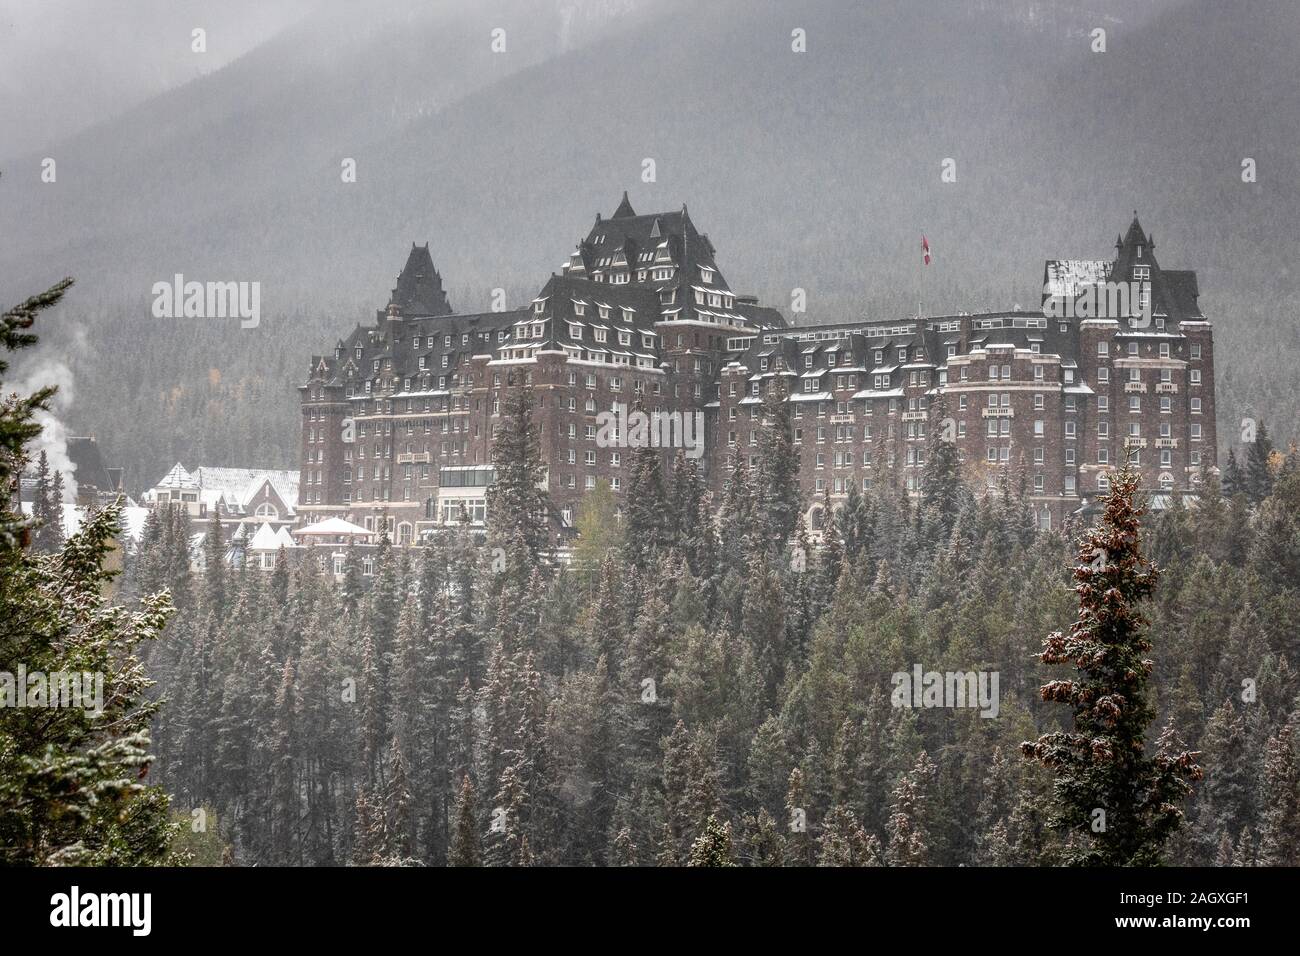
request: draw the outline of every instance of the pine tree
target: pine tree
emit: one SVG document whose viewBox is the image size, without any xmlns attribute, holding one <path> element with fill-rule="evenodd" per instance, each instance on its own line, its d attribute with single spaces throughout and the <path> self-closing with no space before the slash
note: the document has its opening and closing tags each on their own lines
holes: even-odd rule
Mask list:
<svg viewBox="0 0 1300 956">
<path fill-rule="evenodd" d="M 1245 474 L 1239 463 L 1234 449 L 1229 448 L 1227 461 L 1223 470 L 1221 483 L 1222 493 L 1225 497 L 1231 498 L 1241 494 L 1245 494 L 1247 490 L 1247 482 Z"/>
<path fill-rule="evenodd" d="M 963 487 L 961 481 L 961 466 L 955 438 L 955 426 L 948 417 L 946 402 L 941 398 L 931 406 L 926 458 L 921 477 L 921 498 L 924 508 L 933 508 L 938 515 L 944 537 L 949 535 L 959 512 Z"/>
<path fill-rule="evenodd" d="M 1274 445 L 1268 434 L 1265 424 L 1261 421 L 1258 426 L 1254 442 L 1247 448 L 1244 475 L 1244 491 L 1251 502 L 1257 504 L 1271 495 L 1274 479 L 1273 465 Z"/>
<path fill-rule="evenodd" d="M 823 821 L 818 842 L 818 867 L 829 867 L 881 866 L 883 862 L 879 841 L 873 836 L 869 836 L 851 810 L 837 803 Z"/>
<path fill-rule="evenodd" d="M 661 451 L 647 444 L 634 447 L 629 454 L 630 474 L 625 501 L 625 525 L 623 550 L 627 562 L 638 570 L 645 570 L 672 545 L 672 515 L 664 485 Z M 638 403 L 637 410 L 645 414 Z"/>
<path fill-rule="evenodd" d="M 1162 733 L 1155 757 L 1145 756 L 1145 730 L 1156 714 L 1148 698 L 1152 664 L 1145 657 L 1151 648 L 1140 603 L 1153 592 L 1158 572 L 1142 557 L 1140 539 L 1141 508 L 1133 503 L 1140 477 L 1128 468 L 1113 475 L 1101 525 L 1086 534 L 1074 572 L 1080 615 L 1067 636 L 1058 631 L 1047 638 L 1041 658 L 1045 664 L 1073 664 L 1080 677 L 1052 681 L 1042 687 L 1042 699 L 1071 705 L 1074 730 L 1046 733 L 1035 742 L 1022 744 L 1023 753 L 1055 771 L 1056 826 L 1075 836 L 1070 862 L 1095 865 L 1155 865 L 1166 840 L 1182 825 L 1183 814 L 1179 806 L 1201 774 L 1193 753 L 1172 751 L 1173 732 Z"/>
<path fill-rule="evenodd" d="M 214 509 L 203 543 L 204 562 L 203 605 L 205 612 L 215 615 L 219 621 L 225 616 L 226 582 L 225 546 L 222 527 L 217 511 Z"/>
<path fill-rule="evenodd" d="M 793 430 L 790 407 L 783 377 L 777 377 L 768 387 L 759 411 L 758 430 L 758 460 L 753 482 L 753 498 L 761 547 L 767 555 L 774 556 L 783 553 L 799 521 L 803 506 L 799 483 L 799 454 L 793 443 Z"/>
<path fill-rule="evenodd" d="M 1264 777 L 1262 782 L 1259 803 L 1262 809 L 1257 862 L 1261 866 L 1300 866 L 1300 778 L 1290 726 L 1286 726 L 1268 741 L 1263 767 Z"/>
<path fill-rule="evenodd" d="M 884 860 L 891 866 L 924 866 L 934 863 L 933 835 L 929 826 L 931 813 L 929 795 L 933 789 L 937 770 L 925 751 L 920 752 L 912 769 L 901 777 L 893 792 L 888 823 L 888 844 Z"/>
<path fill-rule="evenodd" d="M 687 865 L 693 867 L 731 867 L 736 865 L 732 855 L 731 827 L 729 823 L 720 822 L 715 815 L 710 814 L 700 835 L 694 842 L 691 847 Z"/>
<path fill-rule="evenodd" d="M 145 784 L 150 758 L 149 722 L 160 706 L 148 698 L 149 684 L 138 655 L 165 627 L 173 608 L 166 594 L 149 594 L 131 611 L 106 606 L 104 594 L 114 574 L 104 568 L 120 524 L 122 501 L 91 515 L 53 558 L 35 555 L 22 548 L 30 525 L 11 496 L 24 460 L 24 446 L 41 431 L 33 413 L 46 407 L 54 389 L 0 400 L 0 606 L 0 674 L 14 675 L 21 664 L 29 674 L 102 674 L 102 689 L 81 686 L 83 706 L 15 708 L 16 681 L 0 679 L 0 736 L 0 865 L 152 865 L 185 862 L 168 854 L 177 827 L 169 820 L 169 799 L 159 788 Z M 72 281 L 68 279 L 0 316 L 0 341 L 8 352 L 35 344 L 36 336 L 28 332 L 38 314 L 57 303 Z M 0 358 L 0 376 L 9 365 Z"/>
<path fill-rule="evenodd" d="M 487 516 L 490 546 L 503 549 L 507 572 L 526 580 L 538 565 L 546 545 L 546 521 L 550 510 L 549 497 L 542 486 L 545 473 L 541 458 L 538 426 L 532 417 L 537 398 L 530 387 L 508 390 L 502 400 L 500 428 L 492 444 L 492 462 L 496 479 L 487 492 Z"/>
</svg>

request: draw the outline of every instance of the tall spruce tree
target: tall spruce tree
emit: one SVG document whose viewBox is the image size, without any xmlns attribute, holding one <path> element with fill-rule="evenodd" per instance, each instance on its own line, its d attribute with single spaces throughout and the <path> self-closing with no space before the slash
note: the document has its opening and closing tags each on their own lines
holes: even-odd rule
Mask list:
<svg viewBox="0 0 1300 956">
<path fill-rule="evenodd" d="M 148 595 L 133 612 L 106 605 L 104 594 L 114 574 L 104 568 L 120 523 L 122 501 L 91 515 L 54 556 L 38 556 L 22 547 L 29 526 L 12 496 L 27 444 L 41 431 L 33 416 L 55 393 L 49 389 L 0 401 L 0 607 L 0 765 L 0 865 L 150 865 L 177 861 L 167 849 L 176 829 L 169 819 L 169 797 L 145 781 L 150 761 L 149 722 L 160 706 L 146 698 L 150 684 L 138 656 L 142 645 L 160 636 L 173 608 L 166 593 Z M 39 313 L 57 304 L 72 281 L 67 280 L 0 316 L 0 339 L 7 352 L 33 345 L 37 337 L 28 332 Z M 20 687 L 12 677 L 21 670 L 48 675 L 97 675 L 82 684 L 73 706 L 43 707 L 51 698 L 31 697 L 32 684 Z M 16 707 L 18 693 L 37 706 Z M 45 693 L 73 693 L 72 684 Z M 8 369 L 0 358 L 0 376 Z"/>
<path fill-rule="evenodd" d="M 1045 640 L 1041 660 L 1048 665 L 1070 664 L 1078 670 L 1078 678 L 1053 680 L 1041 688 L 1042 700 L 1067 704 L 1073 711 L 1073 729 L 1048 733 L 1021 745 L 1025 756 L 1040 761 L 1054 772 L 1055 826 L 1074 837 L 1068 861 L 1081 865 L 1157 865 L 1164 845 L 1183 823 L 1182 802 L 1201 773 L 1193 752 L 1173 752 L 1173 734 L 1162 734 L 1154 757 L 1146 754 L 1146 729 L 1155 717 L 1149 689 L 1154 664 L 1145 656 L 1152 650 L 1141 604 L 1154 591 L 1158 571 L 1142 557 L 1140 534 L 1143 509 L 1134 502 L 1141 476 L 1128 467 L 1112 475 L 1101 523 L 1085 535 L 1074 571 L 1080 614 L 1067 635 L 1056 631 Z"/>
</svg>

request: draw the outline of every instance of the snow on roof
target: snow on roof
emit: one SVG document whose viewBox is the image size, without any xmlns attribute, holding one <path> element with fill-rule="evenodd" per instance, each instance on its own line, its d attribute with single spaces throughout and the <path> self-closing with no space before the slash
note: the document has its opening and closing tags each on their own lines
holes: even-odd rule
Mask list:
<svg viewBox="0 0 1300 956">
<path fill-rule="evenodd" d="M 142 537 L 145 521 L 151 509 L 132 505 L 122 508 L 122 520 L 125 536 L 130 539 L 138 542 Z M 89 509 L 72 503 L 63 503 L 61 507 L 61 526 L 65 537 L 72 536 L 80 530 Z M 26 516 L 32 515 L 33 502 L 21 502 L 22 513 Z"/>
<path fill-rule="evenodd" d="M 265 480 L 269 479 L 277 494 L 291 507 L 296 508 L 298 501 L 299 472 L 295 470 L 285 470 L 200 466 L 194 474 L 204 491 L 219 491 L 223 498 L 242 507 L 249 502 Z"/>
<path fill-rule="evenodd" d="M 1079 296 L 1085 286 L 1092 286 L 1109 279 L 1113 263 L 1109 260 L 1090 260 L 1056 259 L 1046 261 L 1045 294 L 1053 296 Z"/>
<path fill-rule="evenodd" d="M 269 523 L 262 523 L 248 545 L 248 550 L 263 551 L 278 550 L 282 545 L 281 540 Z"/>
<path fill-rule="evenodd" d="M 156 487 L 174 489 L 180 488 L 189 489 L 194 489 L 199 487 L 198 481 L 178 461 L 169 471 Z"/>
<path fill-rule="evenodd" d="M 333 517 L 314 524 L 293 530 L 293 535 L 362 535 L 371 536 L 373 532 L 340 518 Z"/>
</svg>

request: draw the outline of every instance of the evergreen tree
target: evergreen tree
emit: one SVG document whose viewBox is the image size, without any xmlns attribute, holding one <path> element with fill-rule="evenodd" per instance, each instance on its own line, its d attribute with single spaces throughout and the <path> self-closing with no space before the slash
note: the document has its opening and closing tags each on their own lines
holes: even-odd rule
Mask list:
<svg viewBox="0 0 1300 956">
<path fill-rule="evenodd" d="M 1300 866 L 1300 779 L 1290 725 L 1268 740 L 1259 803 L 1262 809 L 1257 862 L 1262 866 Z"/>
<path fill-rule="evenodd" d="M 924 750 L 920 752 L 912 769 L 901 777 L 893 792 L 888 823 L 889 838 L 885 859 L 889 866 L 924 866 L 934 863 L 930 819 L 929 795 L 933 788 L 937 769 Z"/>
<path fill-rule="evenodd" d="M 105 594 L 115 573 L 104 568 L 121 521 L 121 501 L 89 516 L 53 557 L 33 554 L 22 547 L 30 526 L 13 497 L 27 444 L 41 431 L 33 413 L 46 407 L 54 389 L 0 400 L 0 607 L 0 699 L 6 699 L 0 709 L 0 865 L 151 865 L 184 862 L 168 853 L 177 826 L 169 819 L 169 799 L 159 788 L 145 784 L 150 758 L 149 722 L 160 706 L 146 696 L 150 685 L 137 654 L 163 631 L 173 608 L 166 594 L 150 594 L 132 611 L 106 605 Z M 20 665 L 30 674 L 100 674 L 81 688 L 80 706 L 45 707 L 38 693 L 35 707 L 15 707 L 17 693 L 32 693 L 12 680 Z M 8 353 L 34 344 L 37 337 L 28 331 L 39 313 L 57 304 L 71 283 L 70 279 L 0 315 L 0 341 Z M 0 358 L 0 377 L 9 363 Z"/>
<path fill-rule="evenodd" d="M 921 477 L 921 499 L 924 507 L 934 509 L 939 517 L 942 533 L 946 537 L 950 534 L 960 508 L 963 488 L 961 481 L 961 468 L 955 437 L 955 425 L 948 417 L 947 404 L 941 397 L 931 406 L 927 445 L 927 454 Z"/>
<path fill-rule="evenodd" d="M 1265 424 L 1261 421 L 1258 425 L 1254 442 L 1250 443 L 1246 453 L 1246 459 L 1244 473 L 1244 492 L 1252 503 L 1258 504 L 1271 494 L 1274 481 L 1273 463 L 1274 445 L 1268 434 Z"/>
<path fill-rule="evenodd" d="M 1151 648 L 1140 603 L 1153 592 L 1158 572 L 1142 558 L 1140 536 L 1141 508 L 1134 503 L 1140 476 L 1129 469 L 1113 474 L 1101 524 L 1086 535 L 1074 573 L 1080 615 L 1067 636 L 1058 631 L 1047 638 L 1041 658 L 1045 664 L 1073 664 L 1080 677 L 1052 681 L 1042 687 L 1042 699 L 1071 705 L 1074 730 L 1051 732 L 1022 745 L 1023 752 L 1055 771 L 1056 825 L 1075 837 L 1070 861 L 1077 864 L 1153 865 L 1159 862 L 1162 845 L 1182 824 L 1183 814 L 1179 806 L 1201 774 L 1193 753 L 1171 751 L 1172 733 L 1162 734 L 1155 757 L 1145 754 L 1145 730 L 1155 716 L 1148 688 L 1153 664 L 1144 657 Z"/>
<path fill-rule="evenodd" d="M 1234 449 L 1229 448 L 1227 461 L 1223 470 L 1221 482 L 1222 492 L 1225 497 L 1232 498 L 1239 494 L 1245 494 L 1247 490 L 1247 482 L 1245 474 L 1239 463 Z"/>
<path fill-rule="evenodd" d="M 546 524 L 550 510 L 549 497 L 542 486 L 545 471 L 541 460 L 539 430 L 533 416 L 536 398 L 531 388 L 524 387 L 507 391 L 501 403 L 501 424 L 492 444 L 492 462 L 495 473 L 495 483 L 487 490 L 487 508 L 490 546 L 502 549 L 508 572 L 526 579 L 539 564 L 546 545 Z"/>
<path fill-rule="evenodd" d="M 710 815 L 705 824 L 703 831 L 691 846 L 688 865 L 694 867 L 731 867 L 736 865 L 732 853 L 731 828 L 729 823 L 720 822 L 715 815 Z"/>
</svg>

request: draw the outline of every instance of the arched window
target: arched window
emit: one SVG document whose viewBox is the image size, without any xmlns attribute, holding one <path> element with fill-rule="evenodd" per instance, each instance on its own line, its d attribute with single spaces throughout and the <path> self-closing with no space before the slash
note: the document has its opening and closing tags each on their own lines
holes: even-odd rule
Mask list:
<svg viewBox="0 0 1300 956">
<path fill-rule="evenodd" d="M 411 544 L 413 528 L 410 523 L 404 522 L 397 526 L 397 536 L 399 545 L 405 546 Z"/>
<path fill-rule="evenodd" d="M 813 531 L 819 531 L 823 530 L 823 509 L 819 506 L 814 506 L 809 515 L 810 526 Z"/>
<path fill-rule="evenodd" d="M 279 517 L 278 511 L 273 505 L 268 502 L 264 502 L 255 508 L 255 517 L 264 520 L 277 520 Z"/>
</svg>

